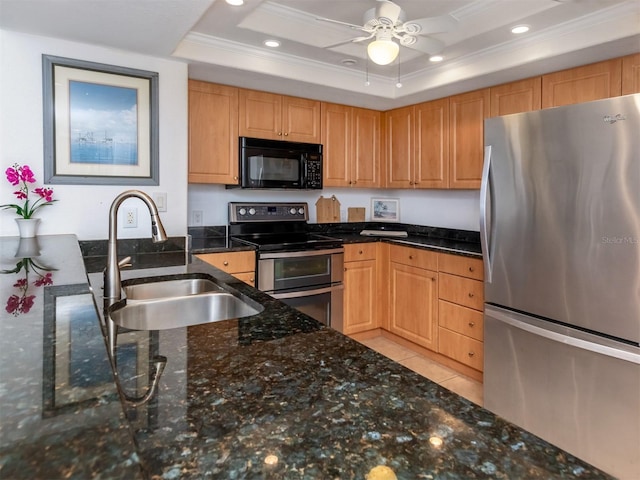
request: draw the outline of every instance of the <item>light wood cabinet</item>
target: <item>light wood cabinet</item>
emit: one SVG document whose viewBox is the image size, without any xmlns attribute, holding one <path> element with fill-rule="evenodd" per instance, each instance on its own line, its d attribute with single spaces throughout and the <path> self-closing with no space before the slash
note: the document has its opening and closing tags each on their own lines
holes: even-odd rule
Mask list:
<svg viewBox="0 0 640 480">
<path fill-rule="evenodd" d="M 250 285 L 255 287 L 255 252 L 251 251 L 242 251 L 238 252 L 226 252 L 202 254 L 195 255 L 200 259 L 229 274 Z"/>
<path fill-rule="evenodd" d="M 439 272 L 438 277 L 439 286 L 438 319 L 439 327 L 438 338 L 438 349 L 439 353 L 460 363 L 481 372 L 483 368 L 483 314 L 484 300 L 483 267 L 481 259 L 447 254 L 439 254 L 438 261 Z"/>
<path fill-rule="evenodd" d="M 640 93 L 640 53 L 626 56 L 621 58 L 622 64 L 622 79 L 621 94 L 624 95 Z"/>
<path fill-rule="evenodd" d="M 375 329 L 379 327 L 378 304 L 377 300 L 379 296 L 378 281 L 377 243 L 362 243 L 360 244 L 348 244 L 344 246 L 345 251 L 344 262 L 344 301 L 342 333 L 347 335 Z"/>
<path fill-rule="evenodd" d="M 189 146 L 188 179 L 189 183 L 205 183 L 238 184 L 238 171 L 239 167 L 238 154 L 238 88 L 197 81 L 189 80 Z"/>
<path fill-rule="evenodd" d="M 579 103 L 602 99 L 621 95 L 622 59 L 620 58 L 610 60 L 547 74 L 542 76 L 542 108 L 546 108 Z"/>
<path fill-rule="evenodd" d="M 365 188 L 379 187 L 381 183 L 380 176 L 380 138 L 381 112 L 372 110 L 328 103 L 323 103 L 321 117 L 321 142 L 323 146 L 324 177 L 323 186 L 328 187 L 342 187 L 346 186 Z"/>
<path fill-rule="evenodd" d="M 320 102 L 302 98 L 285 96 L 251 90 L 239 89 L 239 135 L 258 138 L 310 143 L 320 143 Z"/>
<path fill-rule="evenodd" d="M 438 351 L 438 311 L 437 307 L 438 297 L 438 281 L 436 268 L 427 268 L 437 266 L 437 254 L 432 252 L 399 246 L 391 245 L 389 257 L 389 330 L 393 333 L 416 344 L 431 350 Z"/>
<path fill-rule="evenodd" d="M 480 188 L 484 155 L 484 119 L 489 117 L 490 111 L 490 89 L 485 89 L 449 97 L 450 139 L 450 157 L 449 188 L 458 189 L 476 189 Z"/>
<path fill-rule="evenodd" d="M 442 99 L 386 112 L 385 119 L 387 174 L 386 186 L 392 188 L 447 188 L 449 184 L 449 99 Z"/>
<path fill-rule="evenodd" d="M 497 86 L 490 88 L 490 117 L 533 111 L 541 109 L 541 76 L 527 79 Z"/>
</svg>

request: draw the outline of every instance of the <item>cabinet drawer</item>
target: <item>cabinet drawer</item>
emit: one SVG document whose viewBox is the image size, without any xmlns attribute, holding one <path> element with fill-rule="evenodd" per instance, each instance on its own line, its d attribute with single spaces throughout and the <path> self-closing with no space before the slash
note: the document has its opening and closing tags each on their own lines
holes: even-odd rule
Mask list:
<svg viewBox="0 0 640 480">
<path fill-rule="evenodd" d="M 365 260 L 375 260 L 376 254 L 377 243 L 371 242 L 373 243 L 345 244 L 344 247 L 344 262 L 356 261 Z"/>
<path fill-rule="evenodd" d="M 479 371 L 483 371 L 483 343 L 477 340 L 441 327 L 439 330 L 439 352 L 444 355 L 473 368 Z"/>
<path fill-rule="evenodd" d="M 242 252 L 226 252 L 195 255 L 200 259 L 228 273 L 250 272 L 255 270 L 255 253 L 251 251 L 246 251 Z"/>
<path fill-rule="evenodd" d="M 439 273 L 439 298 L 454 303 L 468 307 L 473 309 L 482 311 L 484 302 L 484 286 L 482 281 L 470 279 L 444 273 Z"/>
<path fill-rule="evenodd" d="M 423 269 L 432 270 L 437 270 L 437 253 L 431 251 L 395 245 L 391 245 L 390 252 L 390 261 Z"/>
<path fill-rule="evenodd" d="M 481 341 L 483 340 L 483 312 L 452 303 L 443 300 L 439 300 L 439 326 L 475 339 Z"/>
<path fill-rule="evenodd" d="M 475 258 L 457 255 L 445 254 L 439 254 L 439 271 L 470 278 L 478 280 L 483 280 L 483 264 L 482 259 Z"/>
</svg>

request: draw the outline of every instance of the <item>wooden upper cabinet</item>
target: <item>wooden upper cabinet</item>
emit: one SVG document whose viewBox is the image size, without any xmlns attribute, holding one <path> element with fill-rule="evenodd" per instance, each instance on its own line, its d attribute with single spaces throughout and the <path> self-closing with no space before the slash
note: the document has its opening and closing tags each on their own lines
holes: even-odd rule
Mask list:
<svg viewBox="0 0 640 480">
<path fill-rule="evenodd" d="M 324 182 L 323 186 L 341 187 L 346 186 L 367 188 L 380 186 L 380 131 L 381 113 L 377 111 L 328 103 L 322 103 L 322 131 Z"/>
<path fill-rule="evenodd" d="M 388 111 L 384 113 L 385 121 L 386 159 L 387 169 L 386 187 L 395 188 L 411 188 L 413 185 L 413 137 L 414 133 L 413 124 L 413 115 L 414 107 L 410 106 Z"/>
<path fill-rule="evenodd" d="M 619 58 L 601 62 L 548 74 L 542 76 L 542 108 L 546 108 L 592 101 L 621 95 L 622 60 Z"/>
<path fill-rule="evenodd" d="M 237 184 L 239 164 L 238 155 L 238 88 L 197 81 L 189 80 L 189 143 L 188 182 L 193 183 L 206 183 Z"/>
<path fill-rule="evenodd" d="M 622 81 L 621 94 L 624 95 L 640 93 L 640 52 L 629 56 L 622 57 Z"/>
<path fill-rule="evenodd" d="M 449 181 L 449 100 L 445 99 L 427 102 L 416 105 L 414 111 L 414 169 L 413 180 L 415 188 L 448 188 Z"/>
<path fill-rule="evenodd" d="M 347 106 L 328 103 L 323 103 L 321 109 L 321 142 L 323 146 L 323 187 L 338 187 L 349 186 L 351 181 L 350 165 L 351 161 L 351 108 Z"/>
<path fill-rule="evenodd" d="M 362 188 L 381 187 L 380 161 L 381 155 L 381 112 L 362 108 L 352 108 L 351 128 L 351 143 L 352 147 L 351 152 L 352 157 L 351 168 L 351 174 L 352 186 Z"/>
<path fill-rule="evenodd" d="M 484 119 L 489 117 L 490 111 L 490 91 L 488 88 L 450 97 L 449 102 L 450 127 L 449 131 L 450 141 L 450 158 L 449 187 L 459 189 L 476 189 L 480 188 L 482 169 L 484 157 L 484 140 L 483 135 Z"/>
<path fill-rule="evenodd" d="M 301 98 L 285 96 L 252 90 L 240 89 L 239 96 L 239 135 L 250 137 L 311 143 L 320 143 L 320 102 L 318 101 Z"/>
<path fill-rule="evenodd" d="M 533 111 L 541 109 L 541 76 L 527 79 L 497 86 L 490 88 L 490 116 L 493 117 L 518 113 Z"/>
</svg>

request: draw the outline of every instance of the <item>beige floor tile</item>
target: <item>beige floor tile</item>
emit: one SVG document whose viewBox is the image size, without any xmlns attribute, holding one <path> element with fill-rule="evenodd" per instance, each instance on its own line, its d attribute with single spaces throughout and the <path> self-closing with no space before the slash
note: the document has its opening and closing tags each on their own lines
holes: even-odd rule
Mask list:
<svg viewBox="0 0 640 480">
<path fill-rule="evenodd" d="M 405 359 L 398 362 L 417 373 L 437 383 L 456 377 L 458 373 L 451 369 L 420 355 L 416 355 L 416 356 Z"/>
<path fill-rule="evenodd" d="M 462 376 L 457 376 L 455 377 L 438 383 L 441 385 L 454 392 L 483 407 L 483 385 L 478 382 Z"/>
<path fill-rule="evenodd" d="M 397 362 L 417 355 L 416 353 L 381 336 L 376 338 L 360 341 L 365 345 L 383 355 Z"/>
</svg>

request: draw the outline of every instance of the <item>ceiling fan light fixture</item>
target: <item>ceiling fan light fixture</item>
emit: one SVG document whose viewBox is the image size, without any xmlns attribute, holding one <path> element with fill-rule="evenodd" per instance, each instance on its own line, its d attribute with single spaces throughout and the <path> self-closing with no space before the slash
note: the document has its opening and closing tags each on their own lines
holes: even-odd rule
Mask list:
<svg viewBox="0 0 640 480">
<path fill-rule="evenodd" d="M 387 65 L 395 60 L 399 52 L 399 45 L 391 40 L 376 40 L 368 44 L 367 50 L 369 58 L 375 63 L 379 65 Z"/>
</svg>

